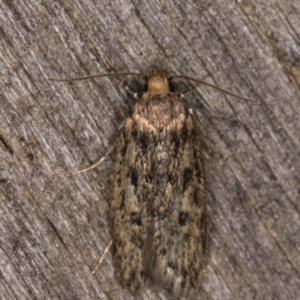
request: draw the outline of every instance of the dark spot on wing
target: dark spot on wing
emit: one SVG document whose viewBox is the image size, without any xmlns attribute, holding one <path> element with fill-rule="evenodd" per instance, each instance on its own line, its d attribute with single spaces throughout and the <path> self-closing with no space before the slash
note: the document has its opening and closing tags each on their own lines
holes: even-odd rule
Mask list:
<svg viewBox="0 0 300 300">
<path fill-rule="evenodd" d="M 144 154 L 145 154 L 148 146 L 149 137 L 148 136 L 146 133 L 140 133 L 139 142 L 141 149 L 143 153 Z"/>
<path fill-rule="evenodd" d="M 192 177 L 192 170 L 189 168 L 185 168 L 183 172 L 183 192 L 187 189 Z"/>
<path fill-rule="evenodd" d="M 137 170 L 133 167 L 131 167 L 128 173 L 128 177 L 130 178 L 132 184 L 135 188 L 136 189 L 138 185 L 138 175 Z"/>
<path fill-rule="evenodd" d="M 187 224 L 189 220 L 189 214 L 185 212 L 180 212 L 179 215 L 179 219 L 178 221 L 181 226 L 183 226 Z"/>
<path fill-rule="evenodd" d="M 135 213 L 131 213 L 130 216 L 130 222 L 133 224 L 138 225 L 136 226 L 141 226 L 142 224 L 142 219 L 140 214 Z"/>
<path fill-rule="evenodd" d="M 174 130 L 170 132 L 170 142 L 173 148 L 173 157 L 176 158 L 178 154 L 179 150 L 180 143 L 180 139 L 176 131 L 177 130 Z"/>
</svg>

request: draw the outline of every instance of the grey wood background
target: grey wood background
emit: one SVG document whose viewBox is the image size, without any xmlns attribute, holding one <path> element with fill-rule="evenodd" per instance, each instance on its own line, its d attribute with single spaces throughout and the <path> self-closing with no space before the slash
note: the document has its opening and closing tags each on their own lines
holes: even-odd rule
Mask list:
<svg viewBox="0 0 300 300">
<path fill-rule="evenodd" d="M 118 133 L 118 127 L 129 113 L 134 102 L 119 86 L 119 80 L 107 78 L 70 83 L 48 81 L 49 77 L 71 77 L 111 71 L 136 71 L 148 74 L 153 66 L 164 67 L 172 74 L 183 74 L 199 78 L 246 97 L 257 99 L 257 104 L 237 100 L 200 85 L 185 101 L 198 112 L 200 127 L 208 147 L 230 159 L 218 159 L 205 152 L 208 192 L 209 234 L 209 247 L 205 277 L 199 289 L 199 299 L 299 299 L 300 287 L 300 120 L 300 0 L 199 1 L 161 0 L 152 1 L 40 0 L 0 0 L 0 86 L 0 299 L 135 299 L 127 291 L 122 289 L 114 278 L 111 254 L 107 255 L 96 275 L 92 276 L 90 271 L 110 239 L 109 218 L 108 213 L 110 198 L 110 158 L 97 169 L 74 177 L 73 172 L 97 161 L 112 145 Z M 149 287 L 142 292 L 141 299 L 172 299 L 168 296 Z M 141 93 L 144 84 L 130 78 L 126 81 Z M 193 85 L 178 83 L 177 88 L 187 88 Z"/>
</svg>

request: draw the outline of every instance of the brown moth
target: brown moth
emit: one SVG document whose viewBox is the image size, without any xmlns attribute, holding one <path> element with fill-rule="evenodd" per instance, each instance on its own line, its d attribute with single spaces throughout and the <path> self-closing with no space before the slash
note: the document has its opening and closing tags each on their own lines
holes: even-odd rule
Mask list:
<svg viewBox="0 0 300 300">
<path fill-rule="evenodd" d="M 201 145 L 201 134 L 197 127 L 192 110 L 185 107 L 183 102 L 169 90 L 169 81 L 165 71 L 153 69 L 152 73 L 148 80 L 148 90 L 135 105 L 132 116 L 126 119 L 121 129 L 116 145 L 114 156 L 114 174 L 111 207 L 113 250 L 113 256 L 116 276 L 121 284 L 134 292 L 138 290 L 148 278 L 156 285 L 161 285 L 176 296 L 187 295 L 191 289 L 196 289 L 203 267 L 206 237 L 206 204 L 205 197 L 206 191 L 204 170 Z"/>
<path fill-rule="evenodd" d="M 113 250 L 113 259 L 116 277 L 121 285 L 134 293 L 138 292 L 147 281 L 164 288 L 175 297 L 191 297 L 197 289 L 203 272 L 206 244 L 206 190 L 201 139 L 201 134 L 192 110 L 186 106 L 184 102 L 169 89 L 169 82 L 176 78 L 186 79 L 210 86 L 230 95 L 244 100 L 255 101 L 250 99 L 243 98 L 208 83 L 185 76 L 175 76 L 168 78 L 165 70 L 154 69 L 148 78 L 138 73 L 121 73 L 103 74 L 60 81 L 67 81 L 85 79 L 93 77 L 133 75 L 147 79 L 147 90 L 136 103 L 132 115 L 127 118 L 120 129 L 119 136 L 115 144 L 110 151 L 114 151 L 113 158 L 112 194 L 110 204 L 110 211 L 112 222 L 111 230 Z M 106 155 L 98 163 L 77 173 L 93 168 L 105 159 Z"/>
</svg>

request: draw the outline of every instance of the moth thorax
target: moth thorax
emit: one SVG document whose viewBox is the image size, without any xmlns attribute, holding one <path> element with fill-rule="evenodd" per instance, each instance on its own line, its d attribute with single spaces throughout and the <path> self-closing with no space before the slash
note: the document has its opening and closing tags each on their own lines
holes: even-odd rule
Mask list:
<svg viewBox="0 0 300 300">
<path fill-rule="evenodd" d="M 151 75 L 148 80 L 148 94 L 153 96 L 154 95 L 164 95 L 169 93 L 170 92 L 169 88 L 169 84 L 166 71 L 164 70 L 156 70 L 155 67 L 152 71 Z"/>
</svg>

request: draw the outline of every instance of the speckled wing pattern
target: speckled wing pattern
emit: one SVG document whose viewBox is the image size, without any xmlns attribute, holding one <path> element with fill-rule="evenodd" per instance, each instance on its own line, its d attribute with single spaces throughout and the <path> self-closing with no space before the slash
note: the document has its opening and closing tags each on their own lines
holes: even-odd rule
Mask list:
<svg viewBox="0 0 300 300">
<path fill-rule="evenodd" d="M 121 284 L 133 292 L 137 291 L 148 277 L 154 284 L 162 286 L 176 296 L 189 295 L 192 290 L 196 290 L 202 270 L 206 237 L 206 221 L 205 180 L 201 146 L 201 135 L 196 126 L 193 112 L 185 108 L 183 102 L 171 92 L 166 95 L 158 95 L 150 96 L 145 94 L 135 106 L 132 117 L 125 121 L 117 141 L 114 159 L 113 197 L 111 205 L 113 248 L 113 256 L 116 276 Z"/>
</svg>

